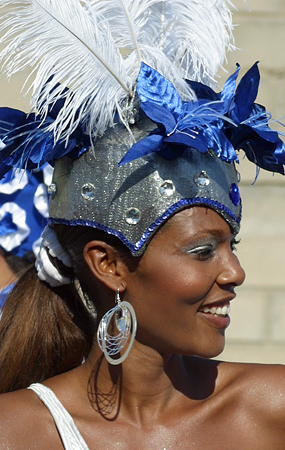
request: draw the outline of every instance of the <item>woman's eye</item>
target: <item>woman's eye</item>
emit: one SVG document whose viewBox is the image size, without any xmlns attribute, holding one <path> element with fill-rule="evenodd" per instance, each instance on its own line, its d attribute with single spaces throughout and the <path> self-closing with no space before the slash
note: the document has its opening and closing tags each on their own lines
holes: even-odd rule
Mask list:
<svg viewBox="0 0 285 450">
<path fill-rule="evenodd" d="M 206 245 L 208 246 L 203 246 L 197 247 L 187 251 L 187 253 L 193 254 L 196 255 L 198 260 L 201 261 L 211 258 L 214 254 L 215 247 L 214 246 Z"/>
<path fill-rule="evenodd" d="M 198 256 L 200 261 L 202 261 L 212 257 L 214 254 L 214 248 L 212 247 L 207 247 L 200 249 L 197 253 Z"/>
</svg>

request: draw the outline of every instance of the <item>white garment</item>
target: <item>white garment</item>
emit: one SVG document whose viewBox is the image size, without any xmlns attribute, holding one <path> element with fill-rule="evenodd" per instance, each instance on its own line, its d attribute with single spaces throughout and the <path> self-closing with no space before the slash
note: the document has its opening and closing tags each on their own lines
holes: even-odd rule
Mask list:
<svg viewBox="0 0 285 450">
<path fill-rule="evenodd" d="M 34 391 L 49 410 L 53 418 L 65 450 L 90 450 L 82 437 L 71 416 L 63 406 L 54 393 L 51 389 L 39 383 L 34 383 L 27 388 Z"/>
</svg>

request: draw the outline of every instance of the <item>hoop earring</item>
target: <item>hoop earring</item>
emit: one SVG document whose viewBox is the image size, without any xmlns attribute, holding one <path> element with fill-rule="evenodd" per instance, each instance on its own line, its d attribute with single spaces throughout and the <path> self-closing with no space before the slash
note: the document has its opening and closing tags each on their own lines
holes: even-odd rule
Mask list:
<svg viewBox="0 0 285 450">
<path fill-rule="evenodd" d="M 117 365 L 123 362 L 127 357 L 132 347 L 136 335 L 137 325 L 136 315 L 134 309 L 130 303 L 125 301 L 120 301 L 119 288 L 115 295 L 116 306 L 107 312 L 100 321 L 97 332 L 97 341 L 100 348 L 103 352 L 106 359 L 111 365 Z M 115 318 L 115 324 L 119 333 L 113 336 L 108 333 L 109 326 L 114 316 Z M 129 345 L 124 354 L 124 355 L 117 359 L 113 359 L 111 356 L 118 354 L 125 346 L 129 338 L 131 331 L 132 328 L 131 338 Z"/>
</svg>

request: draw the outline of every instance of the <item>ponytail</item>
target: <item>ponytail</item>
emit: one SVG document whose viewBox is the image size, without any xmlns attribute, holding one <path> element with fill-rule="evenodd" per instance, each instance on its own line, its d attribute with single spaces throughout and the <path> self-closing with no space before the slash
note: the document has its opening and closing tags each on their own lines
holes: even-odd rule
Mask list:
<svg viewBox="0 0 285 450">
<path fill-rule="evenodd" d="M 89 286 L 91 274 L 83 256 L 83 250 L 86 243 L 96 239 L 101 239 L 113 246 L 120 254 L 126 264 L 133 268 L 138 264 L 139 258 L 132 257 L 129 250 L 117 238 L 102 231 L 87 227 L 77 226 L 55 225 L 55 229 L 59 242 L 69 255 L 73 265 L 71 276 L 80 281 L 80 285 L 86 295 L 79 296 L 74 283 L 53 288 L 38 279 L 34 266 L 29 268 L 20 279 L 4 303 L 2 317 L 0 321 L 0 393 L 7 392 L 28 387 L 31 383 L 43 381 L 48 378 L 70 370 L 81 364 L 82 360 L 87 357 L 91 349 L 94 336 L 95 324 L 96 299 L 94 298 L 93 287 Z M 57 261 L 58 267 L 63 274 L 66 269 Z"/>
<path fill-rule="evenodd" d="M 20 279 L 6 300 L 0 322 L 0 393 L 7 392 L 26 387 L 35 382 L 41 382 L 50 377 L 67 371 L 81 364 L 82 360 L 86 358 L 91 348 L 94 331 L 91 317 L 83 306 L 77 294 L 73 285 L 60 287 L 52 289 L 47 285 L 39 280 L 34 267 L 30 267 Z"/>
</svg>

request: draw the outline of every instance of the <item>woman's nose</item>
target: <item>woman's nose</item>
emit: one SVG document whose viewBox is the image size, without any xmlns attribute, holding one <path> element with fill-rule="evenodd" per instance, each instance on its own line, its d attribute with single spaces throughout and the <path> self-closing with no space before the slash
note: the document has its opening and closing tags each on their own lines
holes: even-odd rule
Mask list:
<svg viewBox="0 0 285 450">
<path fill-rule="evenodd" d="M 236 255 L 232 253 L 221 262 L 221 268 L 220 273 L 217 279 L 218 283 L 225 285 L 228 284 L 236 286 L 240 286 L 244 282 L 245 278 L 245 272 L 240 264 L 239 260 Z"/>
</svg>

